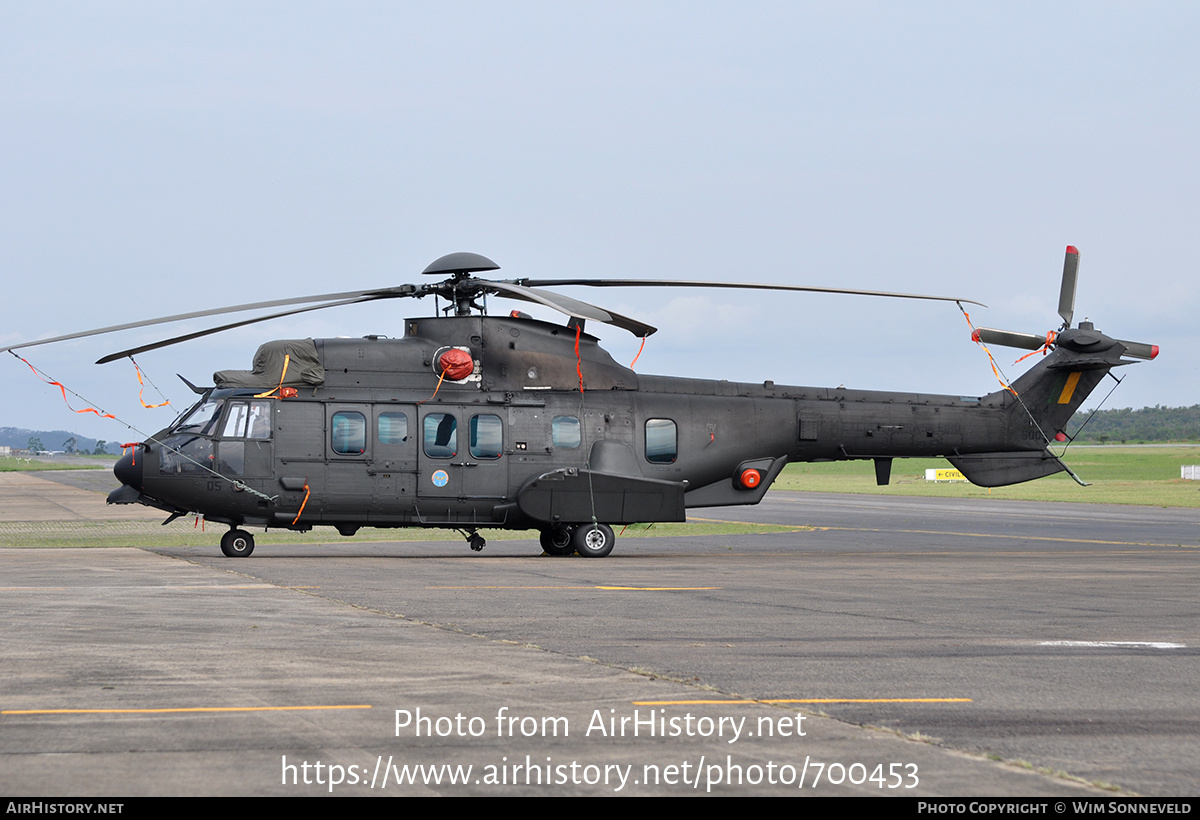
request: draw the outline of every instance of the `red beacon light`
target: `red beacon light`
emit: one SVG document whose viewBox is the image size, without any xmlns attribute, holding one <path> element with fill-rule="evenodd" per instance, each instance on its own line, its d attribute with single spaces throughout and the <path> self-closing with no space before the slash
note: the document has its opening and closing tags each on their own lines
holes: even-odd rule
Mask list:
<svg viewBox="0 0 1200 820">
<path fill-rule="evenodd" d="M 757 469 L 749 468 L 742 471 L 738 478 L 740 485 L 743 489 L 754 489 L 759 486 L 762 480 L 761 474 Z"/>
</svg>

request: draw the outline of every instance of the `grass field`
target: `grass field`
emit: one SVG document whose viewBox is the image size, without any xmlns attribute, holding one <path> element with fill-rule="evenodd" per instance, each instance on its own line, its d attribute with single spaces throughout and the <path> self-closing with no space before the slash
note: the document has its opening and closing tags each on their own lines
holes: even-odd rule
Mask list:
<svg viewBox="0 0 1200 820">
<path fill-rule="evenodd" d="M 95 466 L 79 465 L 70 465 L 47 460 L 28 459 L 5 456 L 0 458 L 0 472 L 14 472 L 60 470 L 95 469 Z M 105 457 L 95 457 L 99 463 Z M 107 460 L 111 462 L 111 456 Z"/>
<path fill-rule="evenodd" d="M 926 468 L 951 468 L 945 459 L 897 459 L 893 464 L 891 484 L 884 487 L 875 486 L 873 462 L 866 461 L 788 465 L 773 486 L 772 490 L 783 490 L 962 498 L 986 498 L 1144 505 L 1170 507 L 1200 507 L 1200 482 L 1180 479 L 1180 465 L 1200 464 L 1200 445 L 1181 445 L 1136 447 L 1078 445 L 1067 449 L 1064 460 L 1078 476 L 1092 486 L 1082 487 L 1065 473 L 1034 481 L 990 490 L 965 483 L 937 483 L 924 481 Z"/>
</svg>

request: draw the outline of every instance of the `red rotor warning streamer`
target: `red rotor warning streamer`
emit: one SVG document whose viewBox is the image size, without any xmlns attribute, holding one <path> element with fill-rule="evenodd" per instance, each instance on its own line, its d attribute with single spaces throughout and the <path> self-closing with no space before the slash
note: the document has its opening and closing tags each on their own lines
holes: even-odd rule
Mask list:
<svg viewBox="0 0 1200 820">
<path fill-rule="evenodd" d="M 92 407 L 77 410 L 71 406 L 66 396 L 67 390 L 64 385 L 43 373 L 34 366 L 26 359 L 20 356 L 14 352 L 10 351 L 14 357 L 25 363 L 38 378 L 44 382 L 50 385 L 59 387 L 64 401 L 70 410 L 76 413 L 93 413 L 100 417 L 118 420 L 114 415 L 100 411 Z M 71 391 L 78 398 L 83 398 Z"/>
<path fill-rule="evenodd" d="M 142 406 L 147 409 L 154 409 L 160 407 L 166 406 L 170 404 L 169 400 L 156 404 L 149 404 L 145 402 L 143 397 L 144 389 L 144 384 L 142 372 L 139 366 L 131 355 L 129 359 L 134 366 L 139 384 L 139 400 Z"/>
<path fill-rule="evenodd" d="M 310 494 L 310 489 L 306 480 L 303 488 L 305 492 L 305 495 L 296 516 L 293 521 L 292 525 L 296 524 L 302 514 Z"/>
<path fill-rule="evenodd" d="M 1015 396 L 1018 396 L 1017 392 L 1005 381 L 1001 374 L 987 345 L 983 343 L 979 336 L 978 331 L 973 324 L 966 310 L 962 307 L 961 303 L 957 303 L 969 326 L 972 330 L 972 334 L 971 338 L 984 350 L 987 355 L 994 374 L 1001 386 Z"/>
<path fill-rule="evenodd" d="M 645 343 L 647 337 L 643 336 L 641 339 L 641 344 L 638 352 L 635 356 L 629 367 L 632 369 L 640 357 L 644 349 Z"/>
<path fill-rule="evenodd" d="M 579 348 L 582 325 L 576 323 L 576 334 L 574 351 L 577 358 L 577 370 L 579 381 L 579 389 L 582 395 L 584 392 L 584 385 L 581 366 L 580 348 Z"/>
<path fill-rule="evenodd" d="M 1016 360 L 1015 364 L 1019 363 L 1039 352 L 1045 355 L 1050 351 L 1056 339 L 1057 333 L 1052 330 L 1047 332 L 1045 344 L 1040 348 L 1025 355 Z"/>
</svg>

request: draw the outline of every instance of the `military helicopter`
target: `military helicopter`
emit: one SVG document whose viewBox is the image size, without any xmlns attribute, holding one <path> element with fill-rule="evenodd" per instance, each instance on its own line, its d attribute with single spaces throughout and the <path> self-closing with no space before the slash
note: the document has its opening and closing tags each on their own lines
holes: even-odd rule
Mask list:
<svg viewBox="0 0 1200 820">
<path fill-rule="evenodd" d="M 500 267 L 477 253 L 452 253 L 431 263 L 423 273 L 447 278 L 437 282 L 261 302 L 136 322 L 12 346 L 6 350 L 208 315 L 308 304 L 107 355 L 98 364 L 252 323 L 312 310 L 384 299 L 435 297 L 435 316 L 405 319 L 404 337 L 272 341 L 258 348 L 251 371 L 218 371 L 211 387 L 190 386 L 200 398 L 168 427 L 132 447 L 114 466 L 122 486 L 108 495 L 108 504 L 145 504 L 177 517 L 193 513 L 228 526 L 220 546 L 227 557 L 249 557 L 256 545 L 247 527 L 307 531 L 328 524 L 347 537 L 363 526 L 448 528 L 460 531 L 475 551 L 486 544 L 479 528 L 535 529 L 547 554 L 605 557 L 614 549 L 613 524 L 685 521 L 687 509 L 759 503 L 786 463 L 872 459 L 878 484 L 888 484 L 893 458 L 943 456 L 976 485 L 992 487 L 1026 481 L 1068 470 L 1048 445 L 1066 439 L 1065 424 L 1111 368 L 1158 355 L 1157 346 L 1113 339 L 1086 322 L 1072 327 L 1079 252 L 1068 245 L 1059 305 L 1062 328 L 1045 335 L 978 328 L 974 340 L 1049 353 L 1008 387 L 978 398 L 971 397 L 743 383 L 639 374 L 617 363 L 583 327 L 588 320 L 612 324 L 643 338 L 656 331 L 650 325 L 542 287 L 697 287 L 829 292 L 978 303 L 959 298 L 799 286 L 667 280 L 487 280 L 473 275 Z M 537 320 L 515 310 L 504 316 L 487 316 L 485 297 L 498 296 L 545 305 L 569 317 L 565 325 Z"/>
</svg>

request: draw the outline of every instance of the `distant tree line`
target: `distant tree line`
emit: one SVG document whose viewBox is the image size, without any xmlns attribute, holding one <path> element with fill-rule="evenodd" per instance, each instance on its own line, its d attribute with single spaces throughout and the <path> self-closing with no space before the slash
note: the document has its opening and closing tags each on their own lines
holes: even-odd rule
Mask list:
<svg viewBox="0 0 1200 820">
<path fill-rule="evenodd" d="M 1139 410 L 1130 408 L 1093 411 L 1087 410 L 1077 412 L 1067 426 L 1067 435 L 1080 442 L 1105 443 L 1195 441 L 1200 441 L 1200 404 L 1188 407 L 1145 407 Z"/>
<path fill-rule="evenodd" d="M 121 448 L 119 443 L 92 439 L 67 431 L 30 430 L 26 428 L 0 427 L 0 445 L 5 445 L 15 449 L 26 449 L 34 451 L 60 450 L 67 453 L 95 455 L 120 453 Z"/>
<path fill-rule="evenodd" d="M 63 442 L 62 451 L 68 454 L 97 455 L 107 455 L 107 441 L 98 439 L 94 448 L 90 450 L 86 448 L 80 448 L 76 437 L 72 436 Z M 28 452 L 35 453 L 47 450 L 40 437 L 29 437 L 27 445 Z"/>
</svg>

